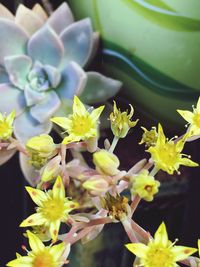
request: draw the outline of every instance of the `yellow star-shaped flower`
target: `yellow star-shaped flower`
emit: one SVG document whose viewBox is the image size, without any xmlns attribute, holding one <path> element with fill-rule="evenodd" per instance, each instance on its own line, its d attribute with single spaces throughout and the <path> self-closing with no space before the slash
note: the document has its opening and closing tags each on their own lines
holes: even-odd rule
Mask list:
<svg viewBox="0 0 200 267">
<path fill-rule="evenodd" d="M 77 96 L 74 97 L 73 108 L 73 114 L 72 114 L 67 117 L 55 117 L 50 120 L 55 123 L 64 129 L 68 134 L 68 136 L 64 138 L 63 142 L 61 143 L 66 144 L 67 144 L 71 142 L 77 142 L 81 140 L 83 141 L 88 140 L 88 139 L 97 137 L 98 133 L 98 121 L 101 114 L 104 108 L 104 106 L 100 106 L 99 108 L 94 109 L 91 113 L 87 110 L 83 104 Z"/>
<path fill-rule="evenodd" d="M 177 112 L 189 123 L 188 134 L 189 132 L 189 137 L 194 136 L 199 136 L 200 134 L 200 97 L 199 97 L 196 108 L 193 108 L 193 112 L 186 110 L 177 110 Z"/>
<path fill-rule="evenodd" d="M 27 235 L 29 240 L 29 246 L 30 244 L 31 251 L 29 251 L 27 256 L 22 256 L 18 254 L 17 255 L 17 259 L 11 261 L 5 266 L 14 267 L 61 267 L 65 263 L 65 259 L 68 255 L 69 251 L 69 245 L 66 246 L 64 242 L 60 243 L 57 245 L 49 246 L 45 246 L 39 238 L 34 234 L 29 231 L 27 231 Z"/>
<path fill-rule="evenodd" d="M 72 201 L 65 197 L 65 189 L 62 180 L 60 176 L 58 176 L 52 190 L 49 190 L 46 192 L 41 191 L 41 190 L 30 187 L 26 187 L 26 189 L 30 195 L 32 199 L 38 206 L 36 210 L 37 212 L 31 215 L 20 224 L 21 227 L 35 226 L 39 225 L 43 225 L 49 228 L 50 234 L 53 240 L 56 242 L 61 222 L 66 222 L 69 216 L 69 212 L 78 207 L 78 203 Z"/>
<path fill-rule="evenodd" d="M 186 135 L 178 141 L 174 143 L 174 140 L 167 140 L 165 136 L 161 125 L 159 123 L 158 128 L 158 135 L 157 140 L 155 145 L 150 147 L 150 148 L 146 151 L 150 153 L 153 160 L 157 168 L 167 172 L 167 173 L 172 174 L 176 171 L 178 172 L 180 165 L 191 166 L 189 167 L 194 167 L 198 166 L 198 164 L 194 162 L 187 157 L 182 157 L 187 155 L 181 153 L 184 147 L 185 142 L 187 137 L 187 135 Z"/>
<path fill-rule="evenodd" d="M 129 250 L 138 257 L 139 257 L 140 261 L 140 265 L 138 266 L 149 267 L 174 267 L 179 266 L 175 263 L 178 261 L 184 260 L 197 251 L 197 249 L 183 246 L 174 246 L 174 242 L 173 244 L 169 239 L 168 241 L 168 235 L 166 229 L 166 227 L 164 223 L 162 223 L 157 230 L 154 236 L 154 239 L 151 239 L 147 245 L 140 243 L 131 243 L 126 245 L 126 248 Z"/>
<path fill-rule="evenodd" d="M 13 132 L 13 124 L 15 116 L 15 111 L 12 111 L 8 116 L 4 115 L 1 112 L 0 115 L 0 140 L 5 140 L 9 139 Z"/>
</svg>

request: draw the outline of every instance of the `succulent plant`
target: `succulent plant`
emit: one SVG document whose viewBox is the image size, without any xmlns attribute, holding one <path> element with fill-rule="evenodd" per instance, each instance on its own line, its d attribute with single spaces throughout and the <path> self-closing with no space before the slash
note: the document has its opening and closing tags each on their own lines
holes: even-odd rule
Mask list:
<svg viewBox="0 0 200 267">
<path fill-rule="evenodd" d="M 31 10 L 20 4 L 15 16 L 1 4 L 0 7 L 0 30 L 1 34 L 0 55 L 0 112 L 10 113 L 14 108 L 16 112 L 16 118 L 14 124 L 14 133 L 17 139 L 25 143 L 30 137 L 51 131 L 52 125 L 49 119 L 56 111 L 65 115 L 69 101 L 75 94 L 89 104 L 93 104 L 96 101 L 104 101 L 118 92 L 121 86 L 120 82 L 106 77 L 96 72 L 86 72 L 82 69 L 90 60 L 93 56 L 97 48 L 98 40 L 98 33 L 93 33 L 91 22 L 89 18 L 74 23 L 73 16 L 67 4 L 64 3 L 48 17 L 43 8 L 38 3 Z"/>
</svg>

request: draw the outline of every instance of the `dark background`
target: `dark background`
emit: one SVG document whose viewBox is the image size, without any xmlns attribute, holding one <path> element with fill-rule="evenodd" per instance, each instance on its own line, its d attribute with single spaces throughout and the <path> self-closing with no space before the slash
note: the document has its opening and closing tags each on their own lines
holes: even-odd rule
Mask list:
<svg viewBox="0 0 200 267">
<path fill-rule="evenodd" d="M 197 240 L 200 236 L 200 173 L 199 168 L 191 168 L 190 176 L 186 185 L 186 191 L 176 195 L 167 195 L 163 198 L 159 198 L 149 205 L 142 203 L 135 216 L 136 220 L 153 234 L 162 220 L 166 222 L 170 237 L 172 240 L 179 236 L 179 243 L 184 245 L 197 246 Z M 30 214 L 31 203 L 26 194 L 24 189 L 25 183 L 19 167 L 18 156 L 17 154 L 7 163 L 0 167 L 0 186 L 1 190 L 0 197 L 0 203 L 1 207 L 0 212 L 0 267 L 5 265 L 8 261 L 15 258 L 15 251 L 22 253 L 21 245 L 26 242 L 23 237 L 23 230 L 18 227 L 22 220 Z M 139 139 L 136 132 L 135 141 L 133 136 L 128 136 L 127 140 L 122 142 L 117 149 L 117 153 L 121 159 L 125 168 L 129 168 L 135 159 L 132 160 L 132 154 L 137 153 L 137 160 L 142 158 L 142 152 L 136 149 Z M 200 164 L 200 141 L 197 140 L 187 145 L 188 149 L 188 153 L 192 155 L 192 159 Z M 6 6 L 13 12 L 15 11 L 15 1 L 1 1 L 2 4 Z M 26 6 L 31 7 L 37 2 L 35 1 L 18 1 L 19 3 L 23 2 Z M 64 1 L 52 1 L 54 8 Z M 122 96 L 118 96 L 118 100 L 122 100 Z"/>
</svg>

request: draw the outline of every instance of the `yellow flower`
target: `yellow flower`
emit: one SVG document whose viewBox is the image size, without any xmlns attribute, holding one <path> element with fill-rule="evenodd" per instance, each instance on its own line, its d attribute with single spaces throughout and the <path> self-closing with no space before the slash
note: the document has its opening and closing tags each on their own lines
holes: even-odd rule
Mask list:
<svg viewBox="0 0 200 267">
<path fill-rule="evenodd" d="M 193 108 L 193 112 L 186 110 L 177 110 L 177 111 L 188 123 L 190 125 L 188 129 L 189 135 L 189 137 L 193 136 L 197 136 L 200 135 L 200 97 L 199 97 L 196 108 Z"/>
<path fill-rule="evenodd" d="M 119 171 L 118 168 L 120 163 L 119 160 L 116 155 L 103 149 L 101 149 L 93 154 L 93 162 L 95 165 L 96 169 L 99 173 L 112 176 L 116 175 Z"/>
<path fill-rule="evenodd" d="M 65 263 L 65 259 L 67 255 L 65 257 L 64 253 L 66 249 L 65 246 L 66 246 L 64 242 L 51 246 L 45 246 L 39 238 L 34 234 L 27 230 L 27 234 L 31 251 L 29 251 L 27 256 L 22 256 L 18 254 L 17 255 L 17 259 L 11 261 L 5 266 L 16 267 L 61 267 Z"/>
<path fill-rule="evenodd" d="M 164 223 L 162 223 L 157 230 L 154 236 L 154 239 L 151 239 L 147 245 L 140 243 L 131 243 L 126 245 L 127 249 L 129 250 L 138 257 L 140 258 L 140 265 L 138 266 L 149 267 L 175 267 L 177 266 L 176 261 L 180 261 L 185 259 L 197 251 L 197 249 L 183 246 L 174 246 L 174 242 L 173 244 L 169 239 L 168 241 L 168 235 L 166 229 L 166 227 Z"/>
<path fill-rule="evenodd" d="M 54 152 L 56 148 L 56 145 L 55 145 L 53 140 L 52 137 L 46 134 L 41 134 L 43 135 L 36 136 L 29 139 L 26 144 L 26 148 L 29 153 L 30 158 L 29 163 L 33 165 L 36 169 L 40 169 L 47 161 L 50 158 L 54 155 Z"/>
<path fill-rule="evenodd" d="M 148 147 L 153 146 L 155 145 L 157 140 L 158 134 L 155 127 L 153 127 L 149 130 L 148 131 L 145 127 L 141 127 L 144 132 L 142 136 L 142 138 L 139 144 L 141 144 L 145 143 L 145 146 Z"/>
<path fill-rule="evenodd" d="M 65 130 L 68 134 L 68 136 L 64 138 L 63 142 L 61 143 L 66 144 L 67 144 L 71 142 L 77 142 L 81 140 L 83 141 L 87 140 L 91 138 L 97 137 L 98 133 L 98 121 L 101 114 L 104 108 L 104 106 L 99 106 L 101 107 L 95 109 L 90 113 L 88 112 L 83 104 L 77 96 L 74 97 L 73 108 L 73 114 L 69 115 L 67 118 L 63 117 L 55 117 L 51 119 L 51 121 L 57 124 Z"/>
<path fill-rule="evenodd" d="M 31 215 L 20 224 L 21 227 L 35 226 L 39 225 L 43 225 L 49 228 L 50 234 L 53 240 L 56 242 L 61 222 L 66 222 L 69 216 L 69 212 L 78 207 L 78 203 L 71 201 L 65 197 L 65 189 L 62 180 L 60 176 L 58 176 L 52 190 L 48 190 L 46 193 L 38 189 L 35 189 L 31 187 L 26 187 L 26 189 L 30 195 L 33 201 L 38 205 L 37 210 L 36 208 L 37 213 Z"/>
<path fill-rule="evenodd" d="M 181 153 L 184 147 L 185 142 L 187 137 L 187 135 L 186 135 L 181 139 L 175 143 L 171 138 L 171 140 L 167 140 L 165 136 L 161 125 L 159 123 L 158 128 L 158 138 L 156 143 L 154 147 L 151 146 L 147 151 L 152 154 L 151 155 L 156 167 L 170 174 L 173 174 L 175 170 L 177 173 L 180 166 L 180 165 L 191 166 L 189 167 L 194 167 L 198 166 L 198 164 L 194 162 L 187 157 L 182 157 L 187 155 Z"/>
<path fill-rule="evenodd" d="M 134 109 L 133 109 L 132 105 L 130 105 L 131 109 L 130 113 L 128 115 L 128 111 L 121 112 L 120 109 L 118 109 L 115 101 L 114 100 L 113 111 L 110 115 L 111 127 L 113 134 L 118 138 L 125 138 L 130 128 L 134 127 L 137 124 L 138 120 L 134 121 L 131 121 L 131 119 L 134 113 Z"/>
<path fill-rule="evenodd" d="M 1 112 L 0 115 L 0 140 L 6 140 L 10 138 L 13 132 L 13 123 L 15 116 L 15 111 L 12 111 L 8 116 L 4 115 Z"/>
<path fill-rule="evenodd" d="M 133 194 L 137 194 L 142 198 L 147 201 L 152 201 L 154 196 L 158 191 L 159 185 L 160 187 L 160 182 L 155 180 L 153 176 L 149 175 L 149 172 L 146 170 L 142 170 L 139 174 L 133 177 L 133 184 L 131 189 L 131 193 Z"/>
</svg>

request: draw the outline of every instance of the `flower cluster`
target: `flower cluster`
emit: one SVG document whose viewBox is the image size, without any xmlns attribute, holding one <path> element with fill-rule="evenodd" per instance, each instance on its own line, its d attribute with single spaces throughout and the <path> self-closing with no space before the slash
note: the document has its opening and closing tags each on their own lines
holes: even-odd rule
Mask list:
<svg viewBox="0 0 200 267">
<path fill-rule="evenodd" d="M 185 143 L 191 140 L 193 133 L 197 138 L 197 131 L 187 133 L 182 136 L 169 139 L 165 136 L 162 126 L 158 123 L 158 128 L 153 128 L 149 131 L 143 127 L 144 131 L 141 142 L 146 144 L 147 151 L 151 156 L 149 160 L 142 159 L 128 170 L 122 170 L 120 166 L 120 160 L 114 152 L 120 138 L 125 138 L 131 128 L 136 125 L 137 120 L 132 122 L 133 110 L 131 106 L 131 112 L 121 112 L 114 102 L 114 109 L 110 116 L 111 127 L 114 137 L 112 143 L 106 140 L 103 147 L 99 147 L 98 143 L 99 131 L 99 118 L 105 106 L 92 109 L 86 107 L 76 95 L 73 100 L 72 113 L 65 117 L 52 117 L 51 121 L 56 124 L 64 130 L 62 134 L 63 139 L 60 144 L 55 144 L 53 139 L 50 135 L 44 134 L 32 137 L 26 142 L 25 146 L 12 137 L 12 132 L 14 120 L 14 112 L 7 116 L 1 115 L 2 120 L 0 148 L 5 149 L 13 148 L 20 151 L 21 166 L 27 179 L 32 185 L 25 188 L 36 206 L 35 212 L 21 222 L 20 227 L 28 227 L 26 234 L 28 238 L 31 250 L 24 256 L 17 254 L 17 258 L 9 262 L 7 266 L 14 266 L 46 267 L 52 266 L 59 267 L 68 262 L 67 258 L 71 246 L 78 241 L 88 242 L 95 238 L 103 229 L 104 224 L 121 223 L 131 243 L 125 247 L 138 257 L 133 266 L 154 267 L 175 267 L 182 263 L 192 267 L 199 266 L 200 259 L 191 256 L 198 249 L 176 245 L 169 240 L 165 224 L 161 223 L 156 232 L 154 238 L 134 221 L 133 215 L 140 201 L 153 201 L 162 184 L 158 179 L 157 173 L 161 170 L 171 175 L 175 172 L 180 173 L 180 165 L 197 167 L 198 163 L 191 160 L 183 151 Z M 92 154 L 92 165 L 86 160 L 84 150 Z M 67 159 L 70 152 L 73 159 Z M 49 241 L 53 244 L 43 244 Z M 68 227 L 61 227 L 64 223 Z"/>
</svg>

